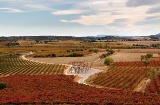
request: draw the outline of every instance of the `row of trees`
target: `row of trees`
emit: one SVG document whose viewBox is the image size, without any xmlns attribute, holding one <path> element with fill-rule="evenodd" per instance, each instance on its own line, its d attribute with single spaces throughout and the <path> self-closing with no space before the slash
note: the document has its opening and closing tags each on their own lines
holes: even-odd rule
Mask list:
<svg viewBox="0 0 160 105">
<path fill-rule="evenodd" d="M 106 49 L 107 53 L 105 54 L 103 54 L 99 57 L 102 58 L 106 58 L 106 57 L 115 53 L 115 51 L 111 49 Z"/>
</svg>

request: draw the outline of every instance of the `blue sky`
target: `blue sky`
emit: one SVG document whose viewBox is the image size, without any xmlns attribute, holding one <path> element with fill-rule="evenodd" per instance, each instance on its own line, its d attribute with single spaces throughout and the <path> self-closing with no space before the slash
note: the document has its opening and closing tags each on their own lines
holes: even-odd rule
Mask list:
<svg viewBox="0 0 160 105">
<path fill-rule="evenodd" d="M 91 36 L 103 34 L 112 35 L 132 35 L 139 36 L 155 34 L 160 33 L 160 0 L 67 0 L 9 0 L 0 0 L 0 36 L 24 36 L 29 35 L 27 36 L 40 35 L 48 35 L 71 36 Z"/>
</svg>

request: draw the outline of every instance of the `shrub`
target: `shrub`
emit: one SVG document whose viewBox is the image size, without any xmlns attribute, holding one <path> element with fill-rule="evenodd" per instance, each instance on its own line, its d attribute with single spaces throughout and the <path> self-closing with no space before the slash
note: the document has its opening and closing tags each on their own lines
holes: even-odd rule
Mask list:
<svg viewBox="0 0 160 105">
<path fill-rule="evenodd" d="M 146 57 L 149 58 L 153 57 L 153 54 L 149 53 L 148 54 L 147 52 Z"/>
<path fill-rule="evenodd" d="M 66 50 L 66 52 L 70 52 L 70 50 Z"/>
<path fill-rule="evenodd" d="M 108 66 L 112 64 L 114 62 L 112 58 L 106 58 L 104 62 L 104 64 Z"/>
<path fill-rule="evenodd" d="M 52 54 L 52 57 L 56 57 L 56 54 Z"/>
<path fill-rule="evenodd" d="M 151 63 L 147 60 L 145 60 L 144 63 L 146 67 Z"/>
<path fill-rule="evenodd" d="M 106 58 L 107 55 L 105 54 L 103 54 L 99 57 L 102 58 Z"/>
<path fill-rule="evenodd" d="M 0 82 L 0 90 L 1 90 L 7 87 L 8 85 L 8 84 L 4 82 Z"/>
<path fill-rule="evenodd" d="M 93 52 L 93 49 L 89 49 L 89 52 Z"/>
<path fill-rule="evenodd" d="M 81 57 L 85 55 L 82 54 L 75 53 L 71 54 L 66 56 L 67 57 Z"/>
<path fill-rule="evenodd" d="M 109 50 L 108 51 L 109 54 L 114 54 L 115 51 L 111 49 Z"/>
<path fill-rule="evenodd" d="M 92 50 L 94 51 L 92 52 L 97 53 L 98 51 L 98 49 L 96 48 Z"/>
<path fill-rule="evenodd" d="M 89 49 L 89 52 L 92 52 L 97 53 L 98 51 L 98 49 L 96 48 L 92 49 Z"/>
<path fill-rule="evenodd" d="M 155 69 L 151 69 L 148 74 L 148 78 L 153 79 L 155 76 L 156 78 L 156 76 L 158 73 L 159 72 Z"/>
</svg>

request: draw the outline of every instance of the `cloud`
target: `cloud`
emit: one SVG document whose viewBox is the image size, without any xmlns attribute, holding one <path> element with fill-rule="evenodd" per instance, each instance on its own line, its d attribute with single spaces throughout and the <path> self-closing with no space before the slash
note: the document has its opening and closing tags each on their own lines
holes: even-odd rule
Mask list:
<svg viewBox="0 0 160 105">
<path fill-rule="evenodd" d="M 160 13 L 160 5 L 156 5 L 158 6 L 155 6 L 149 9 L 146 13 L 150 14 L 155 13 Z"/>
<path fill-rule="evenodd" d="M 65 20 L 60 20 L 60 21 L 66 23 L 71 21 Z"/>
<path fill-rule="evenodd" d="M 122 18 L 120 19 L 115 19 L 112 23 L 108 24 L 108 26 L 115 27 L 126 27 L 127 25 L 127 23 L 128 19 L 126 18 Z"/>
<path fill-rule="evenodd" d="M 0 8 L 0 10 L 5 11 L 3 12 L 14 13 L 20 13 L 25 11 L 23 11 L 18 9 L 8 8 Z"/>
<path fill-rule="evenodd" d="M 128 7 L 135 7 L 149 5 L 155 5 L 160 3 L 160 0 L 128 0 L 126 4 Z"/>
<path fill-rule="evenodd" d="M 146 17 L 146 20 L 156 19 L 160 19 L 160 15 L 156 15 L 154 16 L 150 16 Z"/>
<path fill-rule="evenodd" d="M 47 10 L 53 10 L 53 9 L 47 6 L 35 4 L 26 4 L 28 5 L 24 5 L 24 6 L 33 10 L 40 10 L 38 11 Z"/>
<path fill-rule="evenodd" d="M 105 25 L 113 22 L 115 20 L 112 18 L 107 17 L 109 18 L 106 17 L 110 14 L 106 13 L 101 13 L 96 15 L 81 16 L 80 17 L 80 18 L 73 20 L 65 20 L 61 21 L 63 22 L 78 23 L 84 25 Z"/>
<path fill-rule="evenodd" d="M 64 22 L 77 23 L 84 25 L 106 25 L 111 24 L 111 23 L 120 21 L 125 22 L 123 19 L 127 19 L 127 21 L 128 26 L 130 26 L 134 24 L 135 22 L 139 22 L 140 21 L 145 20 L 146 16 L 147 16 L 146 11 L 149 9 L 145 7 L 131 8 L 133 7 L 114 7 L 116 8 L 112 7 L 114 8 L 109 8 L 108 11 L 104 12 L 102 11 L 96 12 L 92 14 L 89 14 L 83 15 L 76 19 L 72 20 L 68 20 L 64 19 L 66 21 Z M 110 11 L 115 11 L 114 14 Z"/>
<path fill-rule="evenodd" d="M 160 26 L 159 22 L 160 20 L 160 19 L 156 18 L 158 19 L 151 19 L 143 21 L 141 21 L 134 24 L 137 25 L 141 25 L 143 26 L 146 25 L 144 26 L 148 25 L 153 26 L 151 25 L 156 26 Z"/>
<path fill-rule="evenodd" d="M 54 15 L 68 15 L 77 14 L 81 14 L 87 12 L 86 10 L 61 10 L 57 11 L 51 13 Z"/>
</svg>

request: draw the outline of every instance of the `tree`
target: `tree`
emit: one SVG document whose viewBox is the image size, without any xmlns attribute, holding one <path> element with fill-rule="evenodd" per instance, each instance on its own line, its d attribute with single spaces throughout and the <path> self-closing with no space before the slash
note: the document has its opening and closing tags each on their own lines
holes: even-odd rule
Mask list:
<svg viewBox="0 0 160 105">
<path fill-rule="evenodd" d="M 0 90 L 1 90 L 7 87 L 8 85 L 8 84 L 4 82 L 0 82 Z"/>
<path fill-rule="evenodd" d="M 110 49 L 109 48 L 108 53 L 110 55 L 115 53 L 115 51 L 111 49 Z"/>
<path fill-rule="evenodd" d="M 147 56 L 145 57 L 151 59 L 149 58 L 153 57 L 153 54 L 149 53 L 148 53 L 145 55 Z"/>
<path fill-rule="evenodd" d="M 52 57 L 56 57 L 56 54 L 51 54 Z"/>
<path fill-rule="evenodd" d="M 112 58 L 106 58 L 104 62 L 104 64 L 108 66 L 112 64 L 114 62 Z"/>
<path fill-rule="evenodd" d="M 160 56 L 160 52 L 158 52 L 158 56 Z"/>
<path fill-rule="evenodd" d="M 152 78 L 156 77 L 156 76 L 158 73 L 159 72 L 155 69 L 151 69 L 148 74 L 148 78 L 152 79 Z"/>
<path fill-rule="evenodd" d="M 141 60 L 142 62 L 145 58 L 145 55 L 141 55 Z"/>
<path fill-rule="evenodd" d="M 146 67 L 151 63 L 147 60 L 145 60 L 144 63 Z"/>
<path fill-rule="evenodd" d="M 105 46 L 106 49 L 110 47 L 109 43 L 106 43 Z"/>
</svg>

